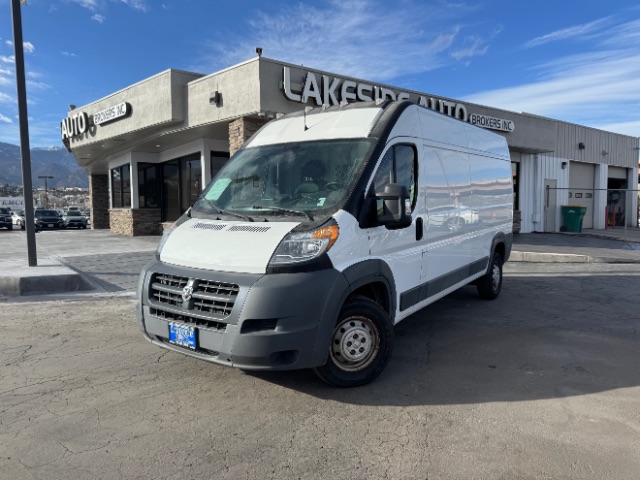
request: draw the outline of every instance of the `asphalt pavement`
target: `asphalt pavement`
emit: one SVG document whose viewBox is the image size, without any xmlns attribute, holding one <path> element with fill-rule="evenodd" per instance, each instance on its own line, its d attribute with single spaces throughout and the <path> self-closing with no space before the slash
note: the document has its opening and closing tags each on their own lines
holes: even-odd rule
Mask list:
<svg viewBox="0 0 640 480">
<path fill-rule="evenodd" d="M 0 233 L 0 297 L 9 297 L 77 293 L 84 293 L 108 295 L 134 293 L 139 273 L 143 266 L 152 259 L 160 237 L 156 236 L 129 237 L 114 234 L 107 230 L 70 230 L 44 231 L 36 234 L 37 254 L 37 266 L 28 267 L 27 245 L 25 232 L 19 230 L 7 231 L 3 229 Z M 640 263 L 640 228 L 583 231 L 579 234 L 515 234 L 510 264 L 518 262 L 576 264 L 604 263 L 628 264 Z"/>
</svg>

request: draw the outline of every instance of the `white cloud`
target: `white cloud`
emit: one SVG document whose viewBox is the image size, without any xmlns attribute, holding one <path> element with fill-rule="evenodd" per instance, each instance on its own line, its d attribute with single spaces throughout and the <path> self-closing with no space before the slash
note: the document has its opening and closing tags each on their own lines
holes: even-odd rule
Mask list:
<svg viewBox="0 0 640 480">
<path fill-rule="evenodd" d="M 13 98 L 9 95 L 5 93 L 1 92 L 0 93 L 0 103 L 6 103 L 13 102 Z"/>
<path fill-rule="evenodd" d="M 591 125 L 595 128 L 618 133 L 620 134 L 632 136 L 636 137 L 640 137 L 640 120 L 631 120 L 633 121 L 612 123 L 597 124 Z"/>
<path fill-rule="evenodd" d="M 39 82 L 31 80 L 27 80 L 26 82 L 27 86 L 31 89 L 44 90 L 50 88 L 50 85 L 47 84 L 43 82 Z"/>
<path fill-rule="evenodd" d="M 14 55 L 8 56 L 0 55 L 0 62 L 5 63 L 11 64 L 15 64 L 15 57 Z"/>
<path fill-rule="evenodd" d="M 631 25 L 639 22 L 633 21 L 601 32 L 592 52 L 562 56 L 532 68 L 534 81 L 522 85 L 477 93 L 463 98 L 470 102 L 516 111 L 522 111 L 556 118 L 624 133 L 632 131 L 637 120 L 637 110 L 640 103 L 640 34 L 633 41 L 628 34 Z M 610 45 L 624 45 L 624 48 L 612 49 Z M 635 130 L 634 136 L 638 136 L 639 132 Z M 625 35 L 626 41 L 621 40 Z"/>
<path fill-rule="evenodd" d="M 0 122 L 8 123 L 9 124 L 13 123 L 13 121 L 11 119 L 0 113 Z"/>
<path fill-rule="evenodd" d="M 148 6 L 147 6 L 145 1 L 143 0 L 120 0 L 121 2 L 130 7 L 134 9 L 139 10 L 144 12 L 148 11 Z"/>
<path fill-rule="evenodd" d="M 71 0 L 72 2 L 77 4 L 80 6 L 88 9 L 94 11 L 98 9 L 101 6 L 102 2 L 98 0 Z"/>
<path fill-rule="evenodd" d="M 524 46 L 528 48 L 539 46 L 547 43 L 579 37 L 592 34 L 611 22 L 610 16 L 605 18 L 596 20 L 585 24 L 573 26 L 550 33 L 533 39 L 525 43 Z"/>
<path fill-rule="evenodd" d="M 62 51 L 61 54 L 65 56 L 74 57 L 78 56 L 74 53 L 66 51 Z"/>
<path fill-rule="evenodd" d="M 478 36 L 469 36 L 464 39 L 462 47 L 452 51 L 451 55 L 454 59 L 458 60 L 485 55 L 488 50 L 489 46 L 484 39 Z"/>
<path fill-rule="evenodd" d="M 402 76 L 434 70 L 456 61 L 485 53 L 489 45 L 479 36 L 468 36 L 469 40 L 460 37 L 464 28 L 457 23 L 474 8 L 461 4 L 456 5 L 420 2 L 416 0 L 405 0 L 400 7 L 392 7 L 384 0 L 327 0 L 313 5 L 300 3 L 283 7 L 276 13 L 259 12 L 248 20 L 249 29 L 241 34 L 230 31 L 217 32 L 219 40 L 211 41 L 207 46 L 211 52 L 206 58 L 200 59 L 194 68 L 215 70 L 254 57 L 255 47 L 262 47 L 265 57 L 274 58 L 295 64 L 303 64 L 347 75 L 381 81 L 385 81 Z"/>
<path fill-rule="evenodd" d="M 35 50 L 35 46 L 30 42 L 23 42 L 23 48 L 24 52 L 29 53 L 33 53 Z M 9 40 L 6 40 L 5 43 L 10 46 L 13 47 L 13 41 Z"/>
<path fill-rule="evenodd" d="M 72 2 L 82 7 L 95 12 L 101 10 L 107 9 L 107 0 L 69 0 Z M 110 0 L 110 2 L 115 3 L 120 3 L 125 5 L 133 9 L 145 12 L 148 11 L 149 8 L 145 0 Z"/>
<path fill-rule="evenodd" d="M 107 18 L 100 14 L 95 14 L 90 18 L 93 20 L 98 22 L 99 23 L 103 23 L 105 20 Z"/>
</svg>

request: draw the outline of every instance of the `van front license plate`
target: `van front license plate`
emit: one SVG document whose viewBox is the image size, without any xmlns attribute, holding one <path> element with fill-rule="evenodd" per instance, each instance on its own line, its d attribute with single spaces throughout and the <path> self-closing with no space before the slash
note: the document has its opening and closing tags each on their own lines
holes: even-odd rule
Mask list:
<svg viewBox="0 0 640 480">
<path fill-rule="evenodd" d="M 190 348 L 196 350 L 196 332 L 195 328 L 179 324 L 169 323 L 169 331 L 170 335 L 169 340 L 170 343 Z"/>
</svg>

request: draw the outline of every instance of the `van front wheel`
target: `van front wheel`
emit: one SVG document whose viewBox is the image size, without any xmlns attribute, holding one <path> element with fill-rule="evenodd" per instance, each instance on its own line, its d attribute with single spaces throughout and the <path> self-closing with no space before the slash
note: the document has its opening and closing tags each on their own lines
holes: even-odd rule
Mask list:
<svg viewBox="0 0 640 480">
<path fill-rule="evenodd" d="M 477 290 L 480 297 L 486 300 L 492 300 L 497 298 L 501 290 L 503 273 L 502 268 L 503 264 L 502 257 L 498 252 L 494 252 L 491 264 L 486 274 L 478 279 L 477 284 Z"/>
<path fill-rule="evenodd" d="M 367 384 L 379 376 L 386 366 L 392 353 L 393 345 L 393 328 L 388 315 L 377 303 L 366 297 L 358 296 L 343 305 L 331 338 L 331 344 L 329 348 L 329 354 L 326 364 L 315 369 L 316 374 L 328 384 L 337 387 L 353 387 Z"/>
</svg>

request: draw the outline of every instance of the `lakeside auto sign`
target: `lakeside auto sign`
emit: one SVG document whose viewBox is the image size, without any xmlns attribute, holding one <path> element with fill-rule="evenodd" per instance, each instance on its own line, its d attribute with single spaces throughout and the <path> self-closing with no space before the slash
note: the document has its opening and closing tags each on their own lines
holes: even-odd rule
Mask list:
<svg viewBox="0 0 640 480">
<path fill-rule="evenodd" d="M 121 103 L 96 113 L 90 116 L 85 112 L 80 112 L 73 115 L 62 120 L 61 125 L 61 137 L 63 141 L 79 136 L 87 132 L 90 127 L 100 125 L 123 118 L 131 113 L 131 105 L 125 101 Z"/>
<path fill-rule="evenodd" d="M 303 84 L 294 85 L 291 79 L 291 68 L 284 66 L 283 71 L 283 78 L 282 87 L 286 98 L 291 101 L 305 104 L 312 100 L 317 106 L 328 105 L 339 105 L 344 102 L 351 102 L 381 100 L 411 100 L 425 107 L 484 128 L 508 132 L 515 131 L 515 125 L 513 121 L 475 113 L 469 113 L 465 105 L 457 102 L 400 91 L 397 92 L 391 89 L 361 82 L 322 75 L 318 78 L 314 72 L 306 71 L 305 79 Z"/>
</svg>

